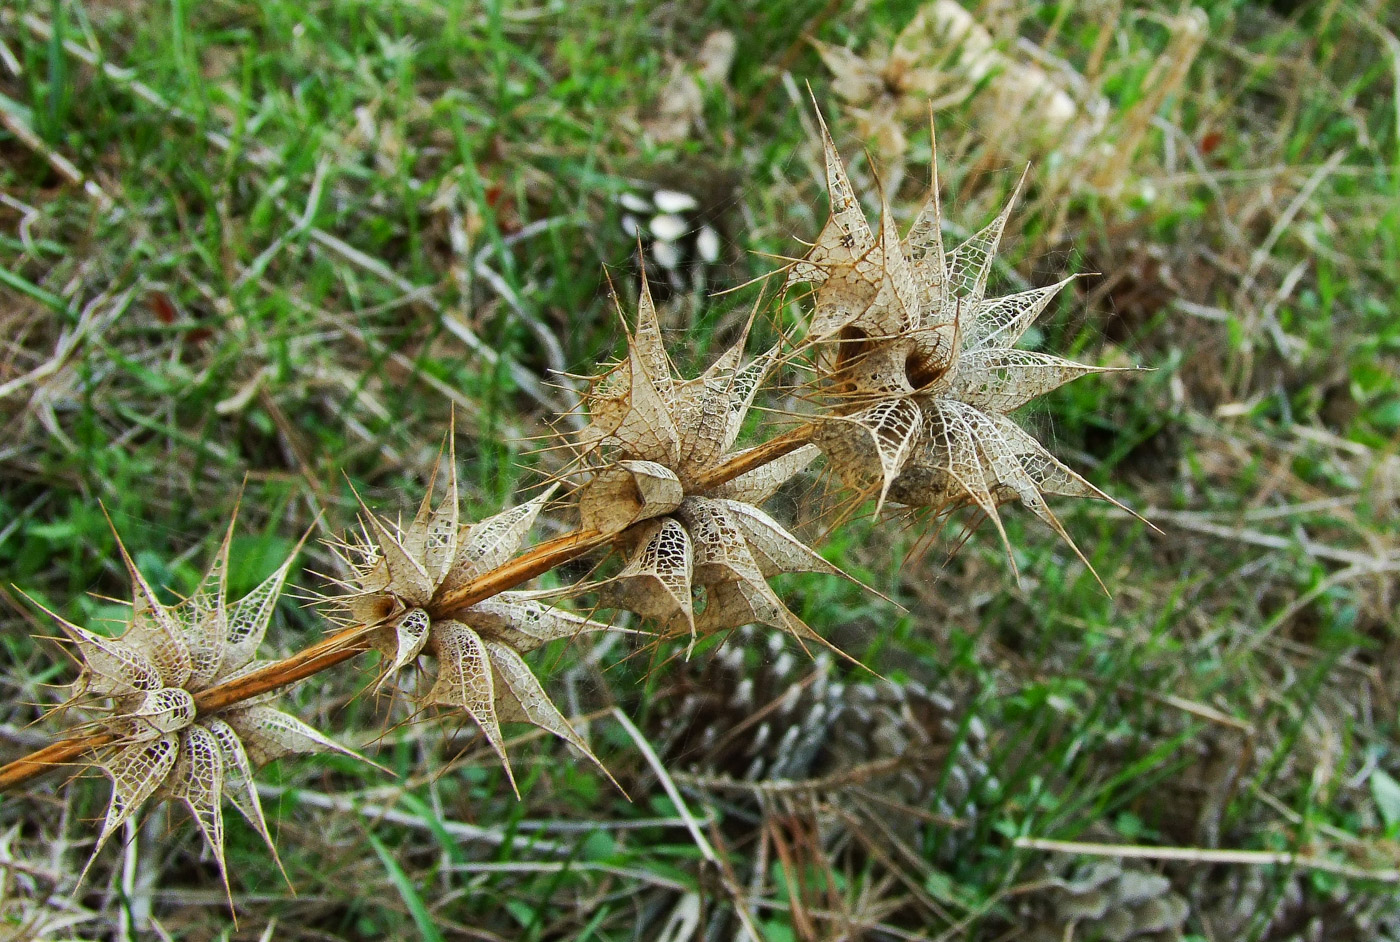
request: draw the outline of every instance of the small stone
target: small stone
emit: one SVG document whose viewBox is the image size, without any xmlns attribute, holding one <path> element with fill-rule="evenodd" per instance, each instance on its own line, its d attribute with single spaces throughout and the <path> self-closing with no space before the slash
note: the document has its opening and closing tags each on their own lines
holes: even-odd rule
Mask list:
<svg viewBox="0 0 1400 942">
<path fill-rule="evenodd" d="M 1171 885 L 1168 879 L 1158 874 L 1135 871 L 1124 871 L 1119 878 L 1116 893 L 1119 901 L 1127 904 L 1143 902 L 1161 897 L 1170 890 Z"/>
<path fill-rule="evenodd" d="M 719 259 L 721 246 L 719 234 L 711 226 L 705 225 L 700 228 L 696 238 L 696 251 L 701 260 L 708 264 L 713 264 Z"/>
<path fill-rule="evenodd" d="M 651 255 L 658 264 L 667 269 L 674 269 L 680 266 L 681 260 L 681 253 L 679 249 L 673 242 L 663 241 L 656 241 L 651 247 Z"/>
<path fill-rule="evenodd" d="M 654 237 L 663 242 L 674 242 L 683 236 L 689 229 L 689 225 L 683 217 L 671 214 L 664 214 L 653 217 L 649 224 L 649 229 Z"/>
<path fill-rule="evenodd" d="M 1186 900 L 1174 893 L 1168 893 L 1158 898 L 1147 902 L 1135 914 L 1138 933 L 1162 932 L 1180 929 L 1190 911 Z"/>
<path fill-rule="evenodd" d="M 662 189 L 655 192 L 653 197 L 656 207 L 664 213 L 675 214 L 690 212 L 698 208 L 698 202 L 693 196 L 679 191 Z"/>
</svg>

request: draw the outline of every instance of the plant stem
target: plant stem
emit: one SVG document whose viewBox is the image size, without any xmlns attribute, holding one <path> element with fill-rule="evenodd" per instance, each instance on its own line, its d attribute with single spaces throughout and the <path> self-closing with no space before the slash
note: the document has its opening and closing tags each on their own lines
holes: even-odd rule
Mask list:
<svg viewBox="0 0 1400 942">
<path fill-rule="evenodd" d="M 582 529 L 570 532 L 534 547 L 521 556 L 433 599 L 427 607 L 430 616 L 438 619 L 449 618 L 461 610 L 525 582 L 611 542 L 616 534 L 605 534 L 599 531 Z"/>
<path fill-rule="evenodd" d="M 199 715 L 221 711 L 253 697 L 279 689 L 366 652 L 371 648 L 369 636 L 372 627 L 358 624 L 342 630 L 286 658 L 197 693 L 194 700 Z"/>
<path fill-rule="evenodd" d="M 375 626 L 356 624 L 341 630 L 288 657 L 194 694 L 198 714 L 205 715 L 228 709 L 248 699 L 280 689 L 371 650 L 370 635 Z M 612 542 L 618 536 L 581 528 L 537 545 L 520 556 L 433 599 L 427 607 L 432 618 L 446 618 Z M 62 739 L 0 767 L 0 792 L 7 791 L 95 749 L 111 744 L 118 738 L 110 732 Z M 804 424 L 726 460 L 696 478 L 692 488 L 700 492 L 719 486 L 799 449 L 810 442 L 817 426 Z"/>
<path fill-rule="evenodd" d="M 7 764 L 0 768 L 0 793 L 8 790 L 57 767 L 70 763 L 84 753 L 116 741 L 116 735 L 111 733 L 101 733 L 60 740 Z"/>
<path fill-rule="evenodd" d="M 695 490 L 702 492 L 731 481 L 738 477 L 783 457 L 811 442 L 817 427 L 814 423 L 806 423 L 752 448 L 738 454 L 696 476 L 692 485 Z"/>
</svg>

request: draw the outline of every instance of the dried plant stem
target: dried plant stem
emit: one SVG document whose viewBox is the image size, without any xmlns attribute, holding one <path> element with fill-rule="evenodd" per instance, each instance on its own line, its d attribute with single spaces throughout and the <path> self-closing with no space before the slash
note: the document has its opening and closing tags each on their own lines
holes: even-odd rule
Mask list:
<svg viewBox="0 0 1400 942">
<path fill-rule="evenodd" d="M 199 714 L 216 712 L 230 707 L 240 702 L 281 688 L 341 663 L 369 650 L 369 627 L 355 624 L 338 632 L 307 648 L 279 661 L 207 689 L 195 695 L 196 708 Z"/>
<path fill-rule="evenodd" d="M 286 658 L 199 692 L 194 698 L 199 715 L 217 712 L 259 695 L 275 691 L 344 662 L 370 650 L 370 626 L 356 624 L 343 629 Z M 517 586 L 610 543 L 615 535 L 581 528 L 539 544 L 517 558 L 434 599 L 429 607 L 434 618 L 443 618 Z M 109 732 L 62 739 L 0 767 L 0 793 L 17 787 L 92 750 L 113 743 L 117 737 Z M 696 479 L 692 486 L 697 492 L 719 486 L 782 457 L 811 442 L 816 425 L 804 424 L 719 464 Z"/>
<path fill-rule="evenodd" d="M 59 740 L 28 755 L 0 767 L 0 792 L 7 791 L 55 768 L 69 763 L 91 750 L 112 743 L 118 737 L 110 732 L 90 735 Z"/>
<path fill-rule="evenodd" d="M 728 482 L 744 474 L 757 469 L 790 453 L 810 443 L 816 431 L 816 425 L 807 422 L 760 445 L 741 453 L 698 476 L 693 485 L 696 490 L 703 491 Z"/>
<path fill-rule="evenodd" d="M 1400 869 L 1368 869 L 1317 856 L 1287 852 L 1181 847 L 1165 847 L 1064 841 L 1023 836 L 1014 839 L 1014 845 L 1019 848 L 1071 854 L 1107 857 L 1122 859 L 1165 860 L 1262 866 L 1281 866 L 1298 867 L 1331 873 L 1353 879 L 1370 880 L 1393 884 L 1400 883 Z"/>
<path fill-rule="evenodd" d="M 530 580 L 610 542 L 614 536 L 595 530 L 580 529 L 570 532 L 535 547 L 508 563 L 435 598 L 427 607 L 430 615 L 435 618 L 449 618 L 454 613 Z"/>
</svg>

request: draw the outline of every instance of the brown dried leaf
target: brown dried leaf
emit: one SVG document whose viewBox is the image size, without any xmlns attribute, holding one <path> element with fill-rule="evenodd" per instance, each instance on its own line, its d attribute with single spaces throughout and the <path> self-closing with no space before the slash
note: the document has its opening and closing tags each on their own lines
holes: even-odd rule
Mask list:
<svg viewBox="0 0 1400 942">
<path fill-rule="evenodd" d="M 706 606 L 696 617 L 696 631 L 703 635 L 753 624 L 762 624 L 785 631 L 802 641 L 820 639 L 802 620 L 789 610 L 768 584 L 760 579 L 731 581 L 712 584 L 706 587 Z"/>
<path fill-rule="evenodd" d="M 676 474 L 663 465 L 650 461 L 622 460 L 595 473 L 579 491 L 579 511 L 583 527 L 605 533 L 617 533 L 636 523 L 669 513 L 677 508 L 684 496 L 684 489 Z"/>
<path fill-rule="evenodd" d="M 422 561 L 422 566 L 433 585 L 441 584 L 456 559 L 460 532 L 459 519 L 459 501 L 455 457 L 455 442 L 449 449 L 447 460 L 448 481 L 445 496 L 435 509 L 431 505 L 435 482 L 442 465 L 441 456 L 430 477 L 423 500 L 413 522 L 403 536 L 404 547 L 413 558 Z"/>
<path fill-rule="evenodd" d="M 228 883 L 224 851 L 224 825 L 222 811 L 225 763 L 219 738 L 203 725 L 195 724 L 185 729 L 181 735 L 179 756 L 164 788 L 170 797 L 180 801 L 186 806 L 213 852 L 226 887 Z"/>
<path fill-rule="evenodd" d="M 850 577 L 798 539 L 762 510 L 743 502 L 723 500 L 722 505 L 743 534 L 749 549 L 765 579 L 783 573 L 812 572 Z"/>
<path fill-rule="evenodd" d="M 108 839 L 132 817 L 143 803 L 160 787 L 174 766 L 179 754 L 179 742 L 176 734 L 167 734 L 155 739 L 116 747 L 106 751 L 92 760 L 93 764 L 112 780 L 112 793 L 104 823 L 87 866 L 89 867 Z"/>
<path fill-rule="evenodd" d="M 788 536 L 772 519 L 754 509 L 741 520 L 734 511 L 735 506 L 747 507 L 728 500 L 693 497 L 687 499 L 679 514 L 694 544 L 693 582 L 705 588 L 706 606 L 694 619 L 694 632 L 703 634 L 751 623 L 760 623 L 788 631 L 801 638 L 812 636 L 810 629 L 789 611 L 765 580 L 764 563 L 772 566 L 775 575 L 782 560 L 798 556 L 788 540 L 777 538 L 773 530 Z M 757 535 L 762 564 L 751 547 L 749 533 Z M 826 561 L 816 564 L 808 558 L 803 561 L 812 566 L 811 571 L 825 571 Z M 760 521 L 760 517 L 769 520 L 771 529 Z"/>
<path fill-rule="evenodd" d="M 620 591 L 624 607 L 645 617 L 666 621 L 678 616 L 694 634 L 694 619 L 691 594 L 691 584 L 694 571 L 694 554 L 690 537 L 680 521 L 672 517 L 647 522 L 636 535 L 637 546 L 625 567 L 614 579 Z"/>
<path fill-rule="evenodd" d="M 806 445 L 798 449 L 714 488 L 710 492 L 714 496 L 756 505 L 768 500 L 782 485 L 809 466 L 822 452 L 814 445 Z M 735 457 L 745 454 L 742 450 Z"/>
<path fill-rule="evenodd" d="M 1026 179 L 1024 174 L 1003 210 L 992 222 L 947 254 L 943 266 L 947 280 L 944 306 L 961 303 L 964 310 L 974 310 L 982 304 L 989 275 L 1006 224 Z"/>
<path fill-rule="evenodd" d="M 471 525 L 465 534 L 459 537 L 459 545 L 451 568 L 441 584 L 450 588 L 461 585 L 503 564 L 516 555 L 538 516 L 554 492 L 553 486 L 535 498 Z"/>
<path fill-rule="evenodd" d="M 1017 342 L 1063 288 L 1078 276 L 1071 276 L 1055 284 L 985 301 L 977 310 L 975 316 L 969 316 L 962 330 L 964 349 L 968 351 L 995 348 L 1009 349 Z"/>
<path fill-rule="evenodd" d="M 76 685 L 80 689 L 99 696 L 121 697 L 158 690 L 164 685 L 156 667 L 146 655 L 114 639 L 98 635 L 55 616 L 65 634 L 73 641 L 77 656 L 83 666 L 83 673 Z"/>
<path fill-rule="evenodd" d="M 196 591 L 185 603 L 185 611 L 180 619 L 191 662 L 190 688 L 198 690 L 207 687 L 219 677 L 224 668 L 228 632 L 227 587 L 228 560 L 235 519 L 231 521 L 215 557 Z"/>
<path fill-rule="evenodd" d="M 743 531 L 728 512 L 725 504 L 718 500 L 700 497 L 687 498 L 678 514 L 693 540 L 694 554 L 693 580 L 698 584 L 705 585 L 727 581 L 763 581 L 761 570 L 749 551 Z"/>
<path fill-rule="evenodd" d="M 261 644 L 267 628 L 295 559 L 294 552 L 269 576 L 258 586 L 228 609 L 226 619 L 226 645 L 220 668 L 223 673 L 235 672 L 252 660 Z"/>
<path fill-rule="evenodd" d="M 254 779 L 252 764 L 236 731 L 225 720 L 213 715 L 201 721 L 201 725 L 213 736 L 218 744 L 222 765 L 223 793 L 262 838 L 276 859 L 277 853 L 266 824 Z"/>
<path fill-rule="evenodd" d="M 130 625 L 121 639 L 125 646 L 144 655 L 155 667 L 163 686 L 180 687 L 187 682 L 191 673 L 190 653 L 185 642 L 184 634 L 175 618 L 160 602 L 155 592 L 136 567 L 120 538 L 117 538 L 117 547 L 132 581 L 133 599 Z"/>
<path fill-rule="evenodd" d="M 526 592 L 506 592 L 471 607 L 465 614 L 476 629 L 486 637 L 499 640 L 521 652 L 529 652 L 550 641 L 570 639 L 587 632 L 614 630 L 611 625 L 577 615 Z"/>
<path fill-rule="evenodd" d="M 462 709 L 477 723 L 492 748 L 500 758 L 514 789 L 515 782 L 505 749 L 496 709 L 494 678 L 485 644 L 477 632 L 468 625 L 456 620 L 446 620 L 434 624 L 433 635 L 438 657 L 438 676 L 432 688 L 422 701 L 424 705 L 438 705 Z"/>
<path fill-rule="evenodd" d="M 656 461 L 673 468 L 680 459 L 680 439 L 668 408 L 674 382 L 669 361 L 660 345 L 659 328 L 639 324 L 639 331 L 629 336 L 628 358 L 612 372 L 594 384 L 587 401 L 591 423 L 580 439 L 585 446 L 613 448 L 621 457 Z M 638 310 L 651 312 L 651 322 L 655 323 L 654 307 L 647 283 L 643 278 Z"/>
<path fill-rule="evenodd" d="M 875 245 L 874 235 L 854 193 L 842 161 L 819 109 L 817 115 L 821 130 L 831 214 L 827 223 L 804 260 L 794 265 L 789 273 L 785 287 L 804 282 L 821 285 L 833 269 L 850 265 Z"/>
<path fill-rule="evenodd" d="M 834 417 L 822 425 L 815 440 L 850 486 L 864 488 L 872 479 L 878 484 L 877 514 L 883 505 L 891 486 L 902 470 L 918 442 L 921 433 L 922 415 L 918 405 L 909 399 L 888 399 L 848 416 Z"/>
<path fill-rule="evenodd" d="M 388 667 L 384 669 L 377 689 L 417 658 L 424 648 L 429 638 L 430 620 L 427 612 L 420 608 L 413 608 L 399 615 L 391 624 L 380 631 L 379 636 L 381 653 L 390 659 Z"/>
<path fill-rule="evenodd" d="M 196 709 L 193 697 L 187 690 L 176 687 L 165 687 L 147 693 L 134 708 L 125 713 L 124 717 L 130 717 L 130 734 L 132 738 L 143 740 L 154 738 L 186 728 L 195 719 Z"/>
<path fill-rule="evenodd" d="M 267 706 L 255 705 L 250 707 L 229 710 L 222 714 L 223 718 L 238 735 L 252 764 L 257 767 L 288 755 L 333 752 L 349 756 L 368 763 L 363 756 L 337 743 L 314 728 L 291 715 Z"/>
<path fill-rule="evenodd" d="M 365 508 L 365 517 L 372 531 L 379 557 L 387 567 L 389 576 L 389 590 L 410 605 L 421 606 L 430 602 L 435 587 L 422 561 L 414 557 L 379 517 Z"/>
<path fill-rule="evenodd" d="M 513 648 L 497 642 L 485 641 L 494 673 L 498 704 L 498 718 L 505 722 L 525 722 L 546 730 L 573 745 L 612 779 L 611 775 L 550 699 L 526 663 Z"/>
<path fill-rule="evenodd" d="M 1046 354 L 1023 350 L 992 348 L 994 349 L 964 351 L 947 395 L 989 413 L 1005 414 L 1028 402 L 1084 375 L 1115 371 L 1111 368 L 1088 366 Z"/>
</svg>

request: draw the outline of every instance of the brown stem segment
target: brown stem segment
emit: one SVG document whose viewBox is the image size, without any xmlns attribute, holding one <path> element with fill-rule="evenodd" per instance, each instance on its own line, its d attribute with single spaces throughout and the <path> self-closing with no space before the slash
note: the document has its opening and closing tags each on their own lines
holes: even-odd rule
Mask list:
<svg viewBox="0 0 1400 942">
<path fill-rule="evenodd" d="M 369 629 L 361 624 L 340 631 L 284 659 L 199 692 L 194 697 L 198 713 L 205 714 L 219 711 L 256 696 L 276 690 L 350 659 L 369 650 Z"/>
<path fill-rule="evenodd" d="M 576 530 L 536 546 L 521 556 L 496 569 L 436 597 L 425 607 L 433 618 L 446 618 L 463 609 L 523 583 L 610 542 L 613 536 L 596 530 Z"/>
<path fill-rule="evenodd" d="M 269 693 L 351 659 L 371 649 L 368 626 L 354 625 L 331 635 L 292 656 L 194 694 L 199 714 L 215 713 L 262 694 Z M 427 607 L 432 618 L 445 618 L 486 599 L 513 588 L 610 543 L 617 535 L 580 529 L 539 544 L 513 560 L 433 599 Z M 105 733 L 63 739 L 0 767 L 0 792 L 8 790 L 116 740 L 115 734 Z M 694 480 L 691 489 L 703 492 L 763 466 L 811 442 L 816 426 L 807 423 L 720 463 Z"/>
<path fill-rule="evenodd" d="M 71 763 L 85 753 L 113 742 L 118 737 L 110 733 L 103 733 L 60 740 L 19 759 L 0 767 L 0 792 L 6 791 L 60 766 Z"/>
<path fill-rule="evenodd" d="M 807 423 L 745 451 L 696 476 L 692 487 L 698 491 L 704 491 L 728 482 L 746 473 L 755 470 L 811 443 L 817 428 L 814 423 Z"/>
</svg>

